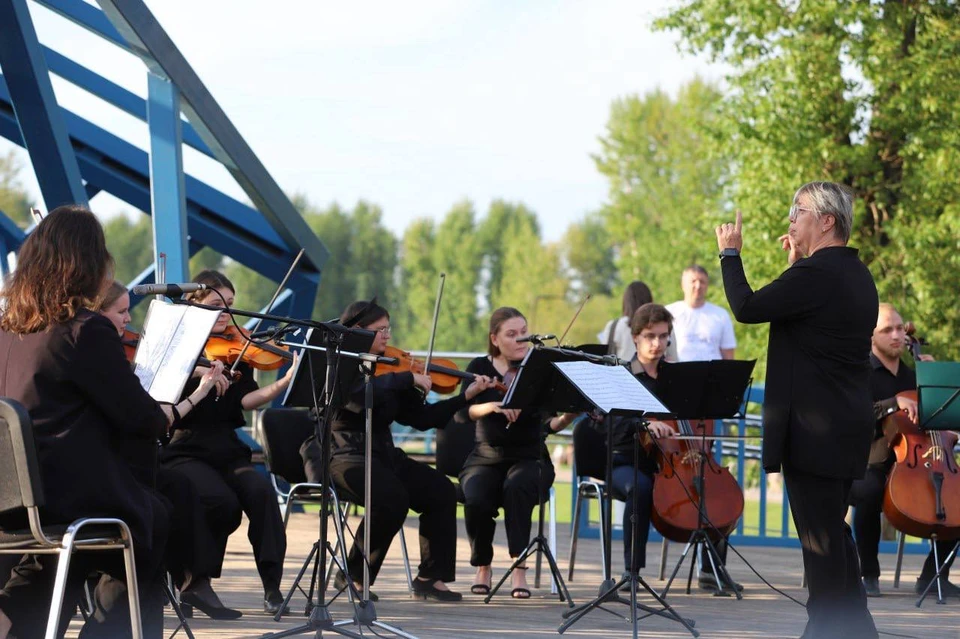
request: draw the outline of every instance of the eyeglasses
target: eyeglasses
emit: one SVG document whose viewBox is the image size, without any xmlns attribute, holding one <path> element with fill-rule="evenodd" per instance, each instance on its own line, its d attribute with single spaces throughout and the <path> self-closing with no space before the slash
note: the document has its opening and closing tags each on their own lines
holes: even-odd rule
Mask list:
<svg viewBox="0 0 960 639">
<path fill-rule="evenodd" d="M 801 212 L 815 212 L 815 210 L 813 209 L 792 205 L 789 212 L 788 218 L 791 223 L 795 223 L 798 219 Z"/>
<path fill-rule="evenodd" d="M 669 333 L 660 334 L 648 333 L 640 333 L 640 338 L 645 341 L 650 342 L 658 341 L 661 342 L 665 342 L 669 341 Z"/>
<path fill-rule="evenodd" d="M 391 333 L 391 328 L 390 326 L 387 326 L 379 328 L 375 329 L 371 329 L 385 336 L 390 335 Z"/>
</svg>

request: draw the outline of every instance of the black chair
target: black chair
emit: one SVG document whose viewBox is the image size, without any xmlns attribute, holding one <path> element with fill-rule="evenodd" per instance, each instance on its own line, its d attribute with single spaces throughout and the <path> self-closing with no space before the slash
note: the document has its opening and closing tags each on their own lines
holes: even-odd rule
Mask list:
<svg viewBox="0 0 960 639">
<path fill-rule="evenodd" d="M 40 520 L 39 510 L 45 502 L 30 417 L 22 406 L 10 399 L 0 397 L 0 514 L 8 514 L 12 518 L 22 518 L 28 527 L 14 529 L 0 528 L 0 554 L 14 555 L 35 554 L 58 554 L 57 569 L 45 636 L 49 639 L 55 637 L 64 599 L 71 558 L 74 552 L 88 552 L 121 551 L 124 557 L 132 638 L 141 639 L 142 631 L 132 536 L 126 522 L 113 518 L 82 518 L 67 525 L 43 526 Z"/>
<path fill-rule="evenodd" d="M 284 524 L 286 528 L 291 510 L 297 504 L 319 504 L 325 489 L 321 484 L 308 482 L 305 474 L 303 460 L 300 453 L 300 447 L 307 438 L 315 434 L 315 423 L 307 410 L 291 408 L 272 408 L 260 412 L 260 430 L 262 434 L 266 465 L 282 507 Z M 399 532 L 402 556 L 409 590 L 413 592 L 412 575 L 403 526 Z M 332 485 L 328 490 L 339 517 L 344 518 L 342 507 L 346 507 L 345 502 L 340 502 Z M 285 491 L 278 478 L 290 486 Z"/>
<path fill-rule="evenodd" d="M 569 559 L 568 580 L 572 581 L 573 577 L 583 501 L 587 499 L 596 499 L 599 503 L 601 535 L 601 563 L 606 564 L 606 534 L 605 498 L 606 484 L 602 478 L 606 478 L 606 449 L 605 436 L 590 423 L 586 416 L 578 418 L 573 430 L 573 455 L 575 472 L 576 494 L 573 517 Z"/>
</svg>

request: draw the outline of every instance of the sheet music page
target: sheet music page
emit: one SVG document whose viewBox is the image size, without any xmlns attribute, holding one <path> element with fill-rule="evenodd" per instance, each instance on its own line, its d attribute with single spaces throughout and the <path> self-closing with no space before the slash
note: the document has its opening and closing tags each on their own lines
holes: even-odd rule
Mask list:
<svg viewBox="0 0 960 639">
<path fill-rule="evenodd" d="M 574 362 L 554 362 L 553 365 L 588 398 L 607 414 L 614 409 L 642 411 L 646 413 L 662 413 L 667 414 L 671 412 L 658 399 L 623 366 L 611 366 L 582 361 Z"/>
<path fill-rule="evenodd" d="M 194 368 L 196 360 L 203 348 L 220 312 L 152 300 L 147 313 L 134 361 L 134 371 L 146 391 L 159 402 L 176 402 Z"/>
</svg>

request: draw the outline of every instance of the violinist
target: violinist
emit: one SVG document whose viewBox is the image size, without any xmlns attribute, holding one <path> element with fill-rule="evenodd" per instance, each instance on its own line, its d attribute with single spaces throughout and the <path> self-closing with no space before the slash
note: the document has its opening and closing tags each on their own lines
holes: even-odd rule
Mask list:
<svg viewBox="0 0 960 639">
<path fill-rule="evenodd" d="M 913 423 L 918 423 L 918 403 L 910 398 L 896 395 L 904 391 L 916 389 L 916 372 L 901 360 L 908 339 L 901 316 L 891 304 L 881 302 L 872 341 L 870 385 L 874 401 L 874 411 L 878 424 L 865 477 L 853 482 L 850 501 L 855 506 L 853 524 L 860 559 L 863 583 L 867 596 L 881 596 L 879 585 L 880 567 L 878 557 L 879 542 L 881 537 L 881 514 L 886 480 L 895 459 L 880 424 L 887 415 L 902 409 Z M 924 590 L 936 574 L 934 553 L 930 551 L 915 586 L 918 595 Z M 944 596 L 960 596 L 960 588 L 946 580 L 951 565 L 947 564 L 941 575 Z M 939 558 L 944 559 L 955 544 L 956 540 L 941 540 L 937 542 Z M 933 361 L 930 355 L 919 355 L 922 361 Z"/>
<path fill-rule="evenodd" d="M 264 611 L 276 615 L 284 601 L 280 588 L 286 545 L 286 537 L 275 491 L 268 479 L 255 470 L 251 462 L 251 449 L 237 436 L 236 429 L 245 424 L 244 411 L 256 409 L 278 397 L 289 386 L 293 367 L 282 377 L 261 389 L 253 378 L 251 367 L 242 362 L 237 366 L 238 376 L 220 397 L 210 396 L 195 402 L 190 397 L 197 384 L 195 378 L 188 381 L 184 393 L 185 400 L 194 405 L 190 414 L 174 427 L 170 443 L 162 450 L 161 459 L 164 466 L 175 469 L 189 477 L 204 504 L 210 509 L 242 510 L 249 519 L 248 536 L 264 591 Z M 187 300 L 227 309 L 235 303 L 235 288 L 228 278 L 216 270 L 203 270 L 194 280 L 209 287 L 188 295 Z M 216 552 L 210 556 L 217 574 L 223 561 L 228 533 L 213 531 L 216 536 Z M 210 334 L 220 334 L 227 330 L 232 316 L 222 311 Z"/>
<path fill-rule="evenodd" d="M 40 513 L 44 524 L 67 524 L 81 517 L 117 517 L 127 522 L 133 535 L 144 637 L 163 637 L 162 563 L 169 529 L 169 512 L 163 500 L 143 481 L 115 444 L 118 437 L 139 438 L 143 449 L 156 451 L 156 439 L 190 409 L 186 402 L 162 406 L 150 397 L 130 368 L 112 323 L 95 311 L 112 278 L 113 265 L 99 220 L 86 208 L 70 205 L 55 209 L 39 223 L 20 249 L 17 267 L 2 291 L 3 309 L 0 328 L 0 394 L 22 403 L 31 416 L 46 502 Z M 0 595 L 0 632 L 23 637 L 39 636 L 44 630 L 55 573 L 55 556 L 24 557 Z M 83 636 L 123 637 L 130 633 L 123 589 L 113 588 L 111 593 L 98 588 L 95 594 L 99 610 L 108 611 L 103 622 L 91 617 L 82 630 Z M 122 581 L 124 573 L 120 554 L 80 553 L 72 557 L 65 598 L 67 602 L 79 601 L 84 581 L 90 572 L 103 571 Z M 198 381 L 197 398 L 215 388 L 213 371 Z M 67 604 L 57 636 L 63 636 L 73 611 Z M 3 527 L 24 528 L 27 522 L 4 518 Z"/>
<path fill-rule="evenodd" d="M 180 591 L 181 602 L 195 607 L 214 619 L 225 620 L 240 618 L 242 612 L 224 606 L 211 586 L 211 578 L 220 577 L 219 541 L 229 536 L 241 523 L 240 507 L 233 502 L 215 503 L 203 503 L 189 478 L 174 468 L 159 465 L 156 469 L 156 486 L 161 495 L 168 500 L 173 511 L 167 554 L 167 567 Z M 99 312 L 112 321 L 121 336 L 137 335 L 126 328 L 130 318 L 130 299 L 126 287 L 115 280 L 107 290 Z M 216 395 L 222 395 L 229 385 L 224 375 L 215 375 L 215 387 Z M 184 412 L 190 411 L 191 403 L 184 401 Z M 194 376 L 200 377 L 206 369 L 198 369 Z M 124 343 L 125 348 L 135 348 L 135 344 Z M 194 396 L 192 402 L 199 402 L 202 396 Z M 157 456 L 153 445 L 153 462 Z"/>
<path fill-rule="evenodd" d="M 471 565 L 478 567 L 471 593 L 485 595 L 489 593 L 492 581 L 493 542 L 497 509 L 503 507 L 509 554 L 516 559 L 526 548 L 530 539 L 533 508 L 548 497 L 555 473 L 544 443 L 544 429 L 560 431 L 571 423 L 576 414 L 553 416 L 541 411 L 502 408 L 502 393 L 492 388 L 482 393 L 468 410 L 469 419 L 475 421 L 475 446 L 467 459 L 459 477 L 465 499 L 464 512 L 466 529 L 471 545 Z M 491 314 L 488 335 L 488 356 L 471 360 L 467 372 L 501 381 L 514 363 L 524 359 L 529 343 L 516 341 L 528 333 L 526 319 L 518 309 L 502 306 Z M 529 599 L 531 594 L 526 581 L 525 565 L 512 572 L 512 598 Z"/>
<path fill-rule="evenodd" d="M 460 395 L 433 403 L 424 403 L 424 395 L 433 383 L 428 375 L 407 371 L 373 376 L 373 429 L 370 508 L 359 528 L 348 557 L 349 578 L 356 584 L 362 583 L 363 569 L 362 541 L 366 524 L 371 526 L 368 556 L 371 584 L 376 578 L 392 540 L 403 525 L 410 509 L 419 513 L 421 561 L 413 587 L 415 597 L 446 602 L 461 601 L 461 594 L 450 590 L 445 583 L 455 581 L 456 537 L 456 490 L 447 477 L 431 466 L 412 460 L 393 441 L 389 426 L 395 421 L 422 430 L 447 424 L 456 412 L 472 402 L 479 393 L 493 385 L 493 380 L 478 375 Z M 350 392 L 348 404 L 333 415 L 330 474 L 339 493 L 354 503 L 364 504 L 365 427 L 364 410 L 365 383 L 361 380 Z M 340 321 L 345 323 L 352 319 L 353 326 L 377 332 L 371 353 L 384 354 L 391 336 L 390 316 L 387 310 L 373 302 L 357 301 L 345 308 Z M 301 448 L 307 477 L 312 482 L 322 481 L 320 448 L 314 438 L 309 438 Z M 346 587 L 346 576 L 338 574 L 334 584 L 340 591 Z"/>
</svg>

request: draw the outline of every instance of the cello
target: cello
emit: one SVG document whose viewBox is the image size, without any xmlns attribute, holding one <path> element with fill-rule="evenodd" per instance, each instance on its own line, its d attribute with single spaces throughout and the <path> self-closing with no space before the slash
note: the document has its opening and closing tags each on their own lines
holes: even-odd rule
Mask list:
<svg viewBox="0 0 960 639">
<path fill-rule="evenodd" d="M 960 537 L 960 474 L 953 451 L 958 439 L 957 432 L 936 430 L 926 431 L 909 419 L 904 411 L 899 410 L 884 418 L 882 425 L 884 433 L 892 434 L 891 444 L 897 460 L 890 472 L 885 488 L 882 508 L 885 516 L 896 529 L 912 536 L 929 539 L 951 540 Z M 913 336 L 913 325 L 908 322 L 906 328 L 908 345 L 915 360 L 920 361 L 920 339 Z M 917 401 L 917 391 L 911 390 L 897 394 Z"/>
<path fill-rule="evenodd" d="M 744 503 L 743 491 L 728 469 L 717 463 L 711 451 L 712 443 L 709 437 L 714 434 L 715 420 L 678 421 L 663 420 L 682 436 L 657 440 L 657 459 L 659 470 L 654 481 L 652 519 L 655 528 L 667 539 L 680 543 L 687 543 L 695 530 L 702 529 L 715 544 L 732 531 L 743 513 Z M 710 523 L 706 526 L 701 525 L 701 502 L 703 516 Z"/>
</svg>

